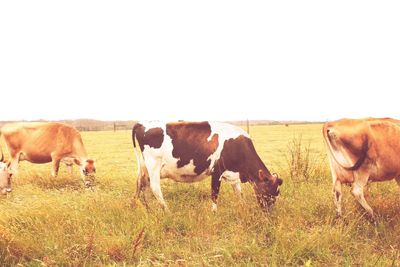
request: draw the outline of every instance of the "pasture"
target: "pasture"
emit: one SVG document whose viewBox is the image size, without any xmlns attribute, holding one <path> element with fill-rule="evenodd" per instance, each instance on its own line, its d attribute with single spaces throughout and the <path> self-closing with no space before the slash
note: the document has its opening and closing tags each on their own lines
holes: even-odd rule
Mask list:
<svg viewBox="0 0 400 267">
<path fill-rule="evenodd" d="M 348 187 L 344 187 L 343 197 L 344 219 L 336 220 L 331 190 L 331 179 L 321 133 L 321 125 L 278 125 L 274 126 L 251 126 L 250 131 L 258 153 L 271 171 L 279 173 L 284 182 L 281 188 L 281 194 L 272 210 L 268 213 L 261 211 L 256 202 L 253 190 L 249 184 L 242 184 L 243 199 L 239 200 L 228 183 L 222 183 L 217 212 L 211 213 L 210 178 L 195 184 L 185 184 L 162 180 L 162 190 L 171 212 L 166 214 L 151 196 L 149 212 L 140 201 L 134 199 L 136 184 L 136 162 L 132 147 L 130 131 L 83 132 L 82 137 L 89 155 L 97 159 L 97 185 L 91 189 L 85 189 L 75 166 L 73 177 L 67 174 L 65 166 L 61 165 L 59 177 L 53 179 L 50 174 L 51 164 L 37 165 L 21 162 L 18 176 L 13 181 L 13 193 L 0 199 L 0 261 L 2 266 L 21 264 L 25 266 L 157 266 L 161 265 L 184 266 L 336 266 L 400 266 L 400 211 L 398 187 L 394 181 L 370 185 L 367 200 L 378 215 L 377 227 L 370 223 L 363 217 L 362 211 L 351 195 Z M 0 145 L 8 158 L 3 140 Z"/>
</svg>

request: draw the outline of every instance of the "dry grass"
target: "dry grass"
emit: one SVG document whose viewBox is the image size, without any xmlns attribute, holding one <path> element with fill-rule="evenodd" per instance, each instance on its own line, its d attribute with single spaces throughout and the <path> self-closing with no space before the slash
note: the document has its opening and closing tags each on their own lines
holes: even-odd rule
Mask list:
<svg viewBox="0 0 400 267">
<path fill-rule="evenodd" d="M 87 149 L 98 162 L 98 183 L 94 189 L 85 189 L 75 168 L 72 178 L 67 174 L 63 165 L 59 178 L 50 178 L 50 165 L 21 164 L 19 176 L 15 181 L 12 195 L 0 198 L 0 261 L 2 266 L 13 265 L 43 266 L 162 265 L 201 265 L 208 266 L 212 265 L 317 266 L 377 266 L 398 266 L 400 262 L 400 206 L 397 185 L 392 182 L 372 184 L 368 201 L 378 214 L 379 220 L 376 228 L 363 218 L 359 208 L 345 187 L 344 194 L 344 220 L 336 220 L 331 194 L 331 181 L 321 135 L 321 125 L 300 125 L 296 126 L 259 126 L 251 128 L 257 151 L 272 171 L 279 173 L 284 180 L 280 197 L 271 213 L 263 213 L 257 205 L 251 187 L 245 183 L 243 200 L 239 201 L 228 184 L 222 184 L 218 213 L 210 212 L 210 180 L 194 184 L 181 184 L 163 180 L 162 190 L 171 210 L 171 214 L 165 214 L 154 200 L 150 201 L 151 212 L 147 212 L 142 203 L 134 199 L 136 167 L 129 131 L 109 132 L 84 132 L 83 136 Z"/>
</svg>

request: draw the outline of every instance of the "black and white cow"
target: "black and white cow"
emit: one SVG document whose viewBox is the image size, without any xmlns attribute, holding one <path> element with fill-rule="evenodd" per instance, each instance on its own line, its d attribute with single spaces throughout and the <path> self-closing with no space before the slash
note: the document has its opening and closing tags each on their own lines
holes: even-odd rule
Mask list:
<svg viewBox="0 0 400 267">
<path fill-rule="evenodd" d="M 138 164 L 137 196 L 149 184 L 153 193 L 160 203 L 167 209 L 160 187 L 160 179 L 168 178 L 181 182 L 194 182 L 202 180 L 211 175 L 212 179 L 211 184 L 212 190 L 211 195 L 213 211 L 217 208 L 216 202 L 220 188 L 221 180 L 227 180 L 238 194 L 241 190 L 240 183 L 248 182 L 252 183 L 258 201 L 263 208 L 271 206 L 274 202 L 279 193 L 279 187 L 283 181 L 275 174 L 271 174 L 258 155 L 248 134 L 240 128 L 226 123 L 212 122 L 173 122 L 169 123 L 153 122 L 142 122 L 134 125 L 132 132 L 133 144 Z M 135 138 L 137 139 L 142 155 L 137 151 Z"/>
</svg>

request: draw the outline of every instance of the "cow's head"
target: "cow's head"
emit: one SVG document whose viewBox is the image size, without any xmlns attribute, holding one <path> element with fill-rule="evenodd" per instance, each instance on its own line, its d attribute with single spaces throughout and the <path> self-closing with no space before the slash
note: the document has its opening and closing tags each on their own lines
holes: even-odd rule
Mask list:
<svg viewBox="0 0 400 267">
<path fill-rule="evenodd" d="M 257 199 L 262 208 L 267 208 L 271 206 L 276 202 L 276 198 L 279 194 L 279 187 L 283 182 L 276 173 L 271 174 L 267 171 L 260 169 L 258 173 L 258 179 L 255 180 L 253 184 Z"/>
<path fill-rule="evenodd" d="M 11 169 L 10 168 L 10 162 L 6 162 L 0 161 L 0 191 L 3 195 L 8 193 L 12 191 L 11 186 L 11 178 L 13 173 Z"/>
<path fill-rule="evenodd" d="M 91 159 L 87 159 L 82 162 L 79 162 L 81 161 L 76 162 L 80 167 L 81 174 L 84 180 L 84 184 L 89 187 L 90 186 L 94 183 L 96 170 L 95 161 L 96 160 Z"/>
</svg>

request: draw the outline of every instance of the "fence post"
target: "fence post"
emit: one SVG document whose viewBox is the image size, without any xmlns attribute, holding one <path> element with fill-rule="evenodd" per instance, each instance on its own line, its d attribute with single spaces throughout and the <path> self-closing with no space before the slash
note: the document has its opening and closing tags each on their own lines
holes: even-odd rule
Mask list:
<svg viewBox="0 0 400 267">
<path fill-rule="evenodd" d="M 249 120 L 248 118 L 246 122 L 247 128 L 247 133 L 250 134 L 249 127 Z"/>
<path fill-rule="evenodd" d="M 116 123 L 114 122 L 113 124 L 114 132 L 116 132 Z"/>
</svg>

